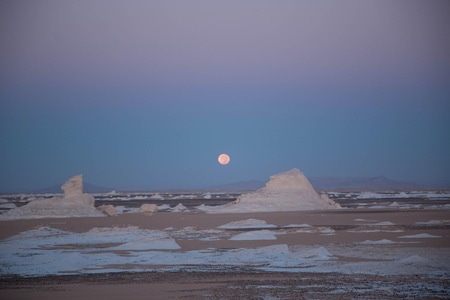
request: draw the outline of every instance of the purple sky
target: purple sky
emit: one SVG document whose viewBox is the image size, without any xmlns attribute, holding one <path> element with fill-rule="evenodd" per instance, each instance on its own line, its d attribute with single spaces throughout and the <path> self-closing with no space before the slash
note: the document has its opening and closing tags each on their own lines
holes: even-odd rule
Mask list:
<svg viewBox="0 0 450 300">
<path fill-rule="evenodd" d="M 397 179 L 450 184 L 450 120 L 450 1 L 287 1 L 13 1 L 5 0 L 0 3 L 0 139 L 0 191 L 33 189 L 61 182 L 73 175 L 83 173 L 87 181 L 106 186 L 122 188 L 179 188 L 205 186 L 251 179 L 265 179 L 275 173 L 298 166 L 308 176 L 387 176 Z M 232 164 L 220 168 L 214 159 L 222 152 L 230 152 Z"/>
</svg>

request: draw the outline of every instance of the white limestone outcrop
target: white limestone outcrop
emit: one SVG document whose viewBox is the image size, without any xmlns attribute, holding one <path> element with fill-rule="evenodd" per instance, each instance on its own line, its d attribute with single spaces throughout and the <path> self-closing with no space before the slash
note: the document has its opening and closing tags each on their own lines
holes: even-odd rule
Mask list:
<svg viewBox="0 0 450 300">
<path fill-rule="evenodd" d="M 158 211 L 158 206 L 155 204 L 142 204 L 140 208 L 139 207 L 139 212 L 149 215 L 152 215 Z"/>
<path fill-rule="evenodd" d="M 23 206 L 9 211 L 1 215 L 0 216 L 0 220 L 23 219 L 48 218 L 82 217 L 91 217 L 106 216 L 95 208 L 95 199 L 90 195 L 83 192 L 83 183 L 82 174 L 71 178 L 61 186 L 65 196 L 61 197 L 43 198 L 34 200 Z"/>
<path fill-rule="evenodd" d="M 271 176 L 270 179 L 263 188 L 251 193 L 241 195 L 235 202 L 225 205 L 212 207 L 203 205 L 197 208 L 210 213 L 234 213 L 257 212 L 286 211 L 320 210 L 329 209 L 337 209 L 341 208 L 339 204 L 333 201 L 327 197 L 321 196 L 316 192 L 304 174 L 297 169 L 292 170 Z"/>
<path fill-rule="evenodd" d="M 97 210 L 103 213 L 108 216 L 117 216 L 118 213 L 116 208 L 112 205 L 102 205 L 98 207 L 97 206 Z"/>
</svg>

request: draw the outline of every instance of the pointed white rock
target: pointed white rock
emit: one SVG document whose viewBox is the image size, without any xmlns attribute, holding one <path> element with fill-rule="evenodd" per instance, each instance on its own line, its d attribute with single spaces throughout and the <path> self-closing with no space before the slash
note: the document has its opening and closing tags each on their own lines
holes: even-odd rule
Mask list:
<svg viewBox="0 0 450 300">
<path fill-rule="evenodd" d="M 64 197 L 54 197 L 46 199 L 36 199 L 21 207 L 9 211 L 1 215 L 0 216 L 0 220 L 21 219 L 50 218 L 83 217 L 106 216 L 95 208 L 95 200 L 91 195 L 83 193 L 83 180 L 82 175 L 78 175 L 71 178 L 61 186 L 64 192 Z"/>
<path fill-rule="evenodd" d="M 257 212 L 286 211 L 320 210 L 327 209 L 336 209 L 341 208 L 339 204 L 324 196 L 320 197 L 303 173 L 296 169 L 295 169 L 272 176 L 264 187 L 252 193 L 241 195 L 235 202 L 221 206 L 217 206 L 213 207 L 205 206 L 198 207 L 198 209 L 211 213 L 234 213 Z"/>
</svg>

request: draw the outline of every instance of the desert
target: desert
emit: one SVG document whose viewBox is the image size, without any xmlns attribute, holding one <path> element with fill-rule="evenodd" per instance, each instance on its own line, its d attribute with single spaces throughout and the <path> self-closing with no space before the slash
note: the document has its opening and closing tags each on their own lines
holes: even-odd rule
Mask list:
<svg viewBox="0 0 450 300">
<path fill-rule="evenodd" d="M 152 194 L 147 197 L 131 195 L 119 197 L 140 198 L 135 203 L 116 199 L 110 203 L 136 206 L 117 210 L 117 215 L 101 214 L 98 208 L 106 203 L 81 202 L 67 196 L 33 200 L 28 204 L 4 212 L 0 226 L 1 294 L 10 299 L 29 299 L 33 298 L 58 299 L 62 297 L 70 299 L 82 298 L 93 299 L 99 295 L 112 299 L 119 299 L 130 295 L 134 299 L 164 299 L 169 298 L 214 299 L 251 298 L 255 299 L 414 298 L 448 298 L 450 277 L 450 220 L 446 193 L 426 193 L 432 200 L 423 199 L 420 209 L 417 202 L 418 193 L 361 193 L 346 201 L 319 196 L 299 170 L 292 170 L 272 176 L 264 188 L 236 197 L 223 204 L 226 193 L 171 193 L 172 204 L 181 200 L 186 204 L 168 205 L 164 193 Z M 307 210 L 280 210 L 276 207 L 284 200 L 288 205 L 305 203 Z M 75 194 L 86 200 L 80 176 L 68 180 L 74 184 Z M 78 213 L 85 211 L 85 216 L 61 216 L 60 209 L 67 211 L 68 201 Z M 39 202 L 56 216 L 27 214 L 31 212 L 42 213 Z M 327 209 L 309 209 L 318 201 L 332 207 Z M 97 212 L 79 208 L 81 206 L 97 207 Z M 279 204 L 266 206 L 277 199 Z M 151 213 L 141 207 L 151 207 Z M 407 199 L 412 199 L 413 203 L 408 206 Z M 337 193 L 328 193 L 332 198 Z M 48 205 L 59 200 L 57 205 Z"/>
<path fill-rule="evenodd" d="M 10 299 L 30 299 L 38 297 L 47 299 L 80 298 L 94 299 L 98 295 L 112 299 L 120 299 L 131 293 L 133 299 L 147 299 L 151 294 L 153 299 L 174 298 L 208 299 L 245 297 L 258 299 L 322 299 L 355 297 L 362 298 L 449 298 L 449 272 L 450 224 L 447 211 L 407 211 L 389 209 L 383 210 L 290 212 L 233 214 L 177 213 L 159 213 L 150 217 L 142 214 L 123 214 L 116 217 L 101 217 L 17 220 L 2 222 L 1 236 L 2 263 L 1 294 Z M 50 228 L 61 233 L 57 239 L 49 232 L 50 237 L 40 234 L 41 243 L 29 245 L 14 261 L 6 261 L 5 252 L 8 239 L 30 231 L 44 231 Z M 148 246 L 159 239 L 144 240 L 135 236 L 128 244 L 116 238 L 121 229 L 130 235 L 130 231 L 157 231 L 169 233 L 161 237 L 167 242 L 158 250 Z M 19 268 L 27 276 L 7 275 L 12 263 L 21 264 Z M 101 240 L 101 231 L 115 234 L 114 245 Z M 23 262 L 31 257 L 46 256 L 42 262 Z M 83 234 L 91 234 L 96 231 L 94 239 L 79 240 Z M 275 239 L 265 239 L 262 230 L 271 232 Z M 236 240 L 229 239 L 244 233 L 252 235 Z M 14 245 L 21 247 L 19 238 Z M 225 229 L 217 229 L 226 224 Z M 128 247 L 117 248 L 124 244 Z"/>
<path fill-rule="evenodd" d="M 450 299 L 450 54 L 450 1 L 436 0 L 321 1 L 271 0 L 223 1 L 149 1 L 73 0 L 32 1 L 0 0 L 0 248 L 0 299 Z"/>
</svg>

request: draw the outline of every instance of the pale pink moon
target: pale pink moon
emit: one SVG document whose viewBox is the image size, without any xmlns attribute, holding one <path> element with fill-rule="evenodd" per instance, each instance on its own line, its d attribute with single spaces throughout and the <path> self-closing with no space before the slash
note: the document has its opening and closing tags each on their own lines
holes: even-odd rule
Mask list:
<svg viewBox="0 0 450 300">
<path fill-rule="evenodd" d="M 218 161 L 221 165 L 225 165 L 229 163 L 230 161 L 230 157 L 226 154 L 220 154 L 218 157 Z"/>
</svg>

